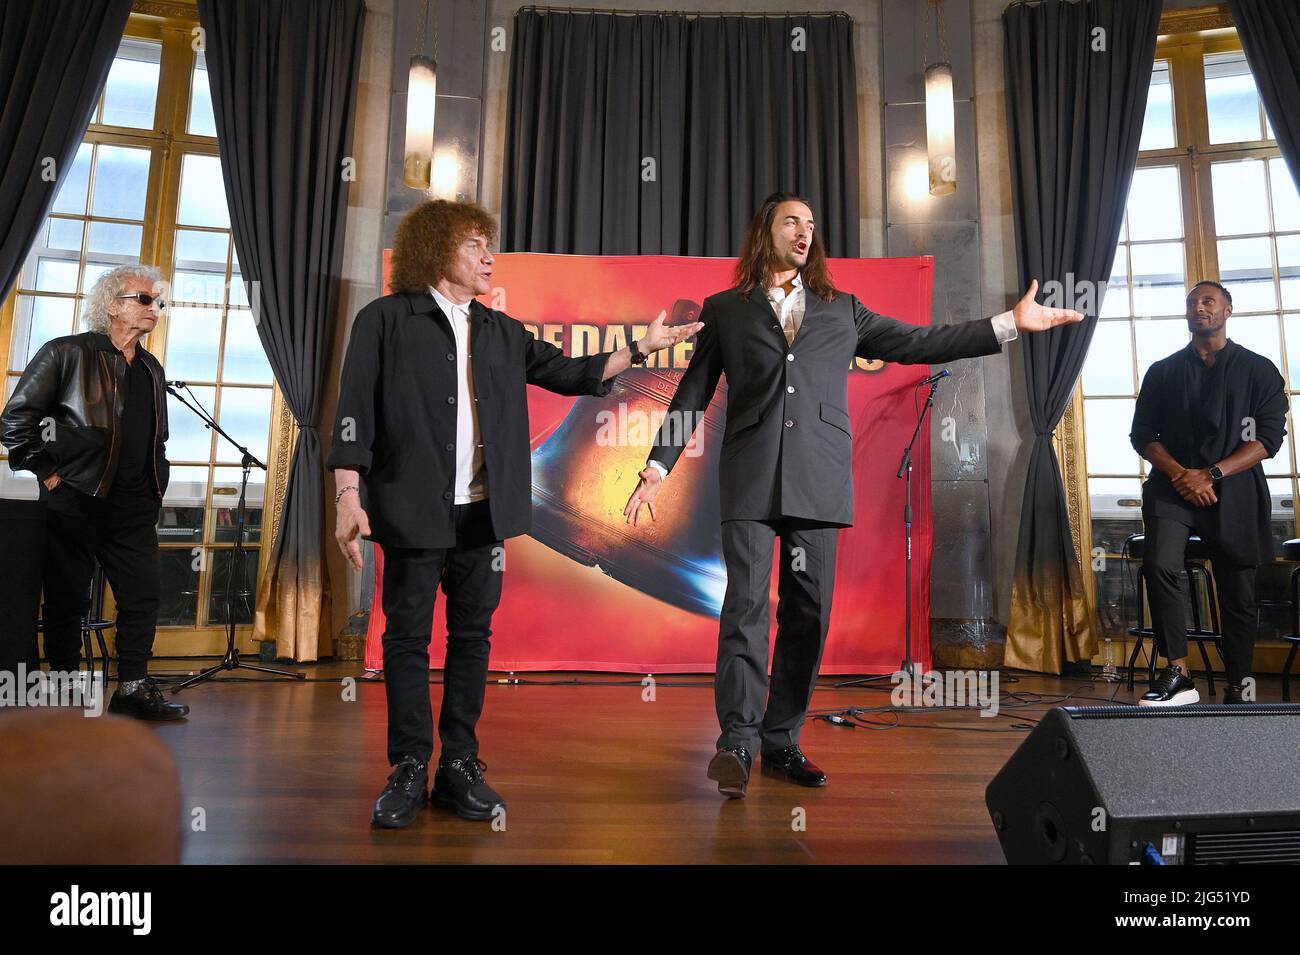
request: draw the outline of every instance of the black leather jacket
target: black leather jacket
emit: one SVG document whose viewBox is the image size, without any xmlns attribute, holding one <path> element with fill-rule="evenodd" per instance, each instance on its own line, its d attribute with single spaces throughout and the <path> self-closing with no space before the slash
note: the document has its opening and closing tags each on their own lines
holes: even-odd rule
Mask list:
<svg viewBox="0 0 1300 955">
<path fill-rule="evenodd" d="M 122 394 L 128 363 L 106 335 L 89 332 L 55 339 L 44 345 L 28 364 L 0 417 L 0 442 L 7 448 L 11 470 L 31 470 L 42 482 L 55 472 L 71 488 L 101 498 L 108 494 L 116 474 L 121 443 Z M 154 478 L 160 497 L 166 490 L 170 467 L 163 453 L 168 434 L 167 408 L 162 365 L 146 350 L 137 344 L 136 360 L 143 361 L 153 380 L 155 404 Z"/>
</svg>

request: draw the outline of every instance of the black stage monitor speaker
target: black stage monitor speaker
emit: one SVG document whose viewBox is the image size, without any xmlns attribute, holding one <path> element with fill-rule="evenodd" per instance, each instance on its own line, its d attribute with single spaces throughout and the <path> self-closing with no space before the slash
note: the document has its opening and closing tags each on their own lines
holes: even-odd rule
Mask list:
<svg viewBox="0 0 1300 955">
<path fill-rule="evenodd" d="M 1260 704 L 1235 706 L 1197 705 L 1163 708 L 1128 706 L 1063 707 L 1054 709 L 1038 724 L 986 789 L 986 803 L 1007 861 L 1012 864 L 1141 864 L 1300 863 L 1300 705 Z"/>
</svg>

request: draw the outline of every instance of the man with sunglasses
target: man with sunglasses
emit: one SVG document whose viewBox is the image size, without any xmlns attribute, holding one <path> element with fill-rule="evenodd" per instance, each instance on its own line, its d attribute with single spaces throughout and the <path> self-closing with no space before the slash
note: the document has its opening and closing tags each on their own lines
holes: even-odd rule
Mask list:
<svg viewBox="0 0 1300 955">
<path fill-rule="evenodd" d="M 77 671 L 81 662 L 81 622 L 87 610 L 93 564 L 97 559 L 115 595 L 119 685 L 109 704 L 110 711 L 149 720 L 174 720 L 186 717 L 189 707 L 167 701 L 148 675 L 160 599 L 159 552 L 156 525 L 170 470 L 163 448 L 169 434 L 162 365 L 138 342 L 154 328 L 165 302 L 158 295 L 160 272 L 148 266 L 121 266 L 101 275 L 83 303 L 82 321 L 89 331 L 48 341 L 29 362 L 0 418 L 0 440 L 8 450 L 11 469 L 32 471 L 40 482 L 40 497 L 46 508 L 46 540 L 43 566 L 45 655 L 53 671 Z"/>
</svg>

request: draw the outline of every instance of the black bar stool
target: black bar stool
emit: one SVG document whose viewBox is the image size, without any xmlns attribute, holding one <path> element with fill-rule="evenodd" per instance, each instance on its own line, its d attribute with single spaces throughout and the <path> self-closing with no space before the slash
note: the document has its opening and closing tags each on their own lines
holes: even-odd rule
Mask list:
<svg viewBox="0 0 1300 955">
<path fill-rule="evenodd" d="M 1222 636 L 1216 590 L 1211 566 L 1209 548 L 1198 535 L 1189 535 L 1185 553 L 1184 567 L 1188 580 L 1188 593 L 1193 626 L 1186 631 L 1188 640 L 1196 643 L 1201 654 L 1211 697 L 1216 695 L 1214 674 L 1205 645 L 1210 642 L 1218 647 Z M 1145 582 L 1139 565 L 1137 577 L 1137 625 L 1128 631 L 1136 640 L 1128 665 L 1128 689 L 1133 690 L 1136 661 L 1147 637 L 1152 638 L 1153 650 L 1149 655 L 1149 681 L 1154 682 L 1156 673 L 1156 661 L 1160 649 L 1152 628 L 1145 626 Z M 1126 539 L 1124 546 L 1126 555 L 1140 562 L 1143 555 L 1145 534 L 1135 534 Z M 1200 596 L 1203 586 L 1210 617 L 1210 629 L 1203 628 Z M 1300 553 L 1300 541 L 1296 542 Z"/>
<path fill-rule="evenodd" d="M 1300 563 L 1291 572 L 1290 584 L 1291 602 L 1293 617 L 1293 631 L 1281 637 L 1290 644 L 1290 649 L 1282 671 L 1282 689 L 1284 702 L 1290 702 L 1290 679 L 1292 667 L 1300 647 Z M 1282 547 L 1282 552 L 1284 560 L 1300 562 L 1300 542 L 1300 538 L 1285 541 Z"/>
</svg>

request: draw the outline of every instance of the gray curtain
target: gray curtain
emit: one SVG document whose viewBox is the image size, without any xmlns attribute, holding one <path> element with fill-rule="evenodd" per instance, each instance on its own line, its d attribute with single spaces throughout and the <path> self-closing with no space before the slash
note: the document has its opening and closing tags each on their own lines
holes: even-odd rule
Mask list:
<svg viewBox="0 0 1300 955">
<path fill-rule="evenodd" d="M 324 551 L 323 471 L 318 421 L 337 313 L 348 187 L 344 162 L 351 149 L 364 14 L 364 0 L 199 0 L 199 17 L 207 35 L 206 58 L 233 234 L 244 280 L 258 285 L 257 329 L 277 381 L 299 427 L 277 541 L 258 601 L 255 631 L 259 638 L 276 640 L 278 655 L 301 661 L 317 659 L 320 639 L 329 640 L 330 606 Z"/>
<path fill-rule="evenodd" d="M 762 199 L 779 188 L 809 197 L 831 256 L 859 255 L 857 96 L 851 21 L 845 14 L 760 17 L 590 13 L 523 9 L 515 16 L 509 92 L 501 242 L 502 250 L 582 254 L 650 254 L 728 256 L 736 254 L 746 226 Z"/>
<path fill-rule="evenodd" d="M 132 0 L 103 0 L 94 4 L 78 0 L 1 0 L 0 5 L 0 224 L 0 301 L 9 294 L 56 195 L 61 173 L 70 167 L 91 118 L 127 24 Z"/>
<path fill-rule="evenodd" d="M 1300 188 L 1300 2 L 1296 0 L 1229 0 L 1229 6 L 1248 61 L 1280 148 L 1298 188 Z"/>
<path fill-rule="evenodd" d="M 1014 221 L 1021 288 L 1031 281 L 1098 284 L 1109 277 L 1138 151 L 1157 38 L 1162 0 L 1045 0 L 1041 3 L 1014 3 L 1003 14 Z M 1006 656 L 1007 666 L 1059 674 L 1064 662 L 1089 659 L 1095 649 L 1095 634 L 1072 537 L 1060 471 L 1050 440 L 1074 392 L 1096 322 L 1095 307 L 1082 324 L 1024 337 L 1019 344 L 1024 363 L 1027 402 L 1034 430 L 1023 498 Z M 1104 50 L 1094 49 L 1098 36 L 1105 42 Z"/>
</svg>

